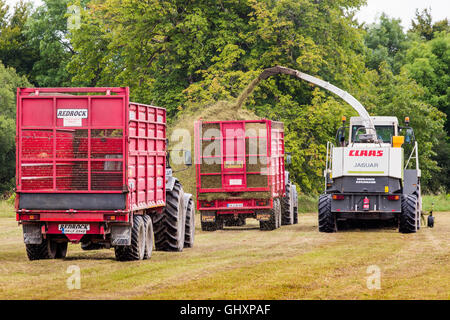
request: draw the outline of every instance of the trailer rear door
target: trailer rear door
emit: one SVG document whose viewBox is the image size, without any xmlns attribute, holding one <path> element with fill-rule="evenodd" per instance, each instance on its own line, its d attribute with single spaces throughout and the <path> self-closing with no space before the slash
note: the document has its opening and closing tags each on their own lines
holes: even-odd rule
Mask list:
<svg viewBox="0 0 450 320">
<path fill-rule="evenodd" d="M 223 176 L 222 178 L 224 190 L 231 190 L 246 188 L 245 151 L 245 122 L 229 122 L 227 123 L 222 123 L 223 150 L 224 150 L 222 155 L 223 159 L 222 163 L 223 165 Z"/>
</svg>

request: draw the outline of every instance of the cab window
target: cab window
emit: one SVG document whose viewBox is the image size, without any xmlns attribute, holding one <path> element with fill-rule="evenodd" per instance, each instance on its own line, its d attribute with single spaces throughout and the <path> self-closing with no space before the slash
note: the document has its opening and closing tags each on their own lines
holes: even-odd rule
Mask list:
<svg viewBox="0 0 450 320">
<path fill-rule="evenodd" d="M 377 133 L 378 139 L 380 139 L 385 143 L 391 143 L 391 139 L 394 134 L 394 126 L 391 126 L 388 125 L 384 126 L 375 126 L 376 131 Z M 363 129 L 358 130 L 359 128 L 363 128 L 363 126 L 359 125 L 353 125 L 352 128 L 352 142 L 359 142 L 359 137 L 355 135 L 357 134 L 361 134 L 365 133 L 365 130 Z"/>
</svg>

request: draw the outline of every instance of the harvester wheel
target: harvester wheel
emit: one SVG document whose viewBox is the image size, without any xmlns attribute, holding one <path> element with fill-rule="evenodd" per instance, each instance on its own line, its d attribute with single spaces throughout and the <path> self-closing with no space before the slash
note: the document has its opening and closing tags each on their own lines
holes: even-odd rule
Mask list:
<svg viewBox="0 0 450 320">
<path fill-rule="evenodd" d="M 195 226 L 195 213 L 193 207 L 193 203 L 192 198 L 191 198 L 188 203 L 186 210 L 186 215 L 185 232 L 184 247 L 188 248 L 192 248 L 194 246 Z"/>
<path fill-rule="evenodd" d="M 63 242 L 61 243 L 57 243 L 56 252 L 55 258 L 59 259 L 63 259 L 65 258 L 67 254 L 68 242 Z"/>
<path fill-rule="evenodd" d="M 144 258 L 145 250 L 145 238 L 146 234 L 145 229 L 145 225 L 143 217 L 139 215 L 135 215 L 133 218 L 133 226 L 131 232 L 131 245 L 127 246 L 115 246 L 115 256 L 118 261 L 124 261 L 141 260 Z"/>
<path fill-rule="evenodd" d="M 153 223 L 151 217 L 148 215 L 144 215 L 143 219 L 144 219 L 145 239 L 145 250 L 143 259 L 150 259 L 153 251 L 153 247 L 154 243 L 153 238 L 154 238 L 153 231 Z"/>
<path fill-rule="evenodd" d="M 154 228 L 155 226 L 155 244 L 156 250 L 163 251 L 182 251 L 184 246 L 185 232 L 185 216 L 183 200 L 184 194 L 181 184 L 177 181 L 172 190 L 166 193 L 166 206 L 164 212 L 161 214 L 156 214 L 153 220 Z"/>
<path fill-rule="evenodd" d="M 54 241 L 51 240 L 47 238 L 48 239 L 42 239 L 42 243 L 40 244 L 26 244 L 26 250 L 29 260 L 53 259 L 57 258 L 56 257 L 58 244 Z"/>
<path fill-rule="evenodd" d="M 318 218 L 319 232 L 324 232 L 331 233 L 337 231 L 337 225 L 336 218 L 335 214 L 331 212 L 331 195 L 324 194 L 319 197 L 318 210 Z"/>
<path fill-rule="evenodd" d="M 294 213 L 292 199 L 291 188 L 292 190 L 291 183 L 287 183 L 286 186 L 286 196 L 282 198 L 281 204 L 282 214 L 282 218 L 281 225 L 289 225 L 293 224 L 294 220 Z"/>
<path fill-rule="evenodd" d="M 415 233 L 417 230 L 417 197 L 414 195 L 402 195 L 402 201 L 401 205 L 402 211 L 400 215 L 399 222 L 399 232 L 404 233 Z"/>
</svg>

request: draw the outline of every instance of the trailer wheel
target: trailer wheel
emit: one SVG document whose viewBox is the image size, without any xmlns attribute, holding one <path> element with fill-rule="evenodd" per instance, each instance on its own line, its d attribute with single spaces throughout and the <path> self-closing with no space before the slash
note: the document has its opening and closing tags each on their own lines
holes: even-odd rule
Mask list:
<svg viewBox="0 0 450 320">
<path fill-rule="evenodd" d="M 281 223 L 281 210 L 280 206 L 279 199 L 274 199 L 273 202 L 273 207 L 270 212 L 270 219 L 267 221 L 260 221 L 260 230 L 265 231 L 275 230 L 276 229 L 280 227 Z"/>
<path fill-rule="evenodd" d="M 282 213 L 281 200 L 279 199 L 275 199 L 274 202 L 274 206 L 276 206 L 277 225 L 276 227 L 277 229 L 281 227 L 282 223 Z"/>
<path fill-rule="evenodd" d="M 234 218 L 230 218 L 224 221 L 225 225 L 225 226 L 229 227 L 238 226 L 244 226 L 246 223 L 245 218 L 239 216 L 237 220 L 234 220 Z"/>
<path fill-rule="evenodd" d="M 144 219 L 145 239 L 145 250 L 143 259 L 150 259 L 153 251 L 153 243 L 154 245 L 153 236 L 153 225 L 151 217 L 148 215 L 144 215 L 143 219 Z"/>
<path fill-rule="evenodd" d="M 293 224 L 294 220 L 293 213 L 293 207 L 291 191 L 291 184 L 290 182 L 286 184 L 286 196 L 282 198 L 281 204 L 282 214 L 282 218 L 281 225 L 289 225 Z"/>
<path fill-rule="evenodd" d="M 65 258 L 67 254 L 68 242 L 64 242 L 62 243 L 57 243 L 56 253 L 55 258 L 59 259 L 63 259 Z"/>
<path fill-rule="evenodd" d="M 336 216 L 331 211 L 331 195 L 326 194 L 322 194 L 319 198 L 318 209 L 318 222 L 319 232 L 333 233 L 337 231 L 337 227 Z"/>
<path fill-rule="evenodd" d="M 201 225 L 202 232 L 203 231 L 212 232 L 217 230 L 217 223 L 215 222 L 203 222 L 202 220 Z"/>
<path fill-rule="evenodd" d="M 186 215 L 185 232 L 184 247 L 188 248 L 192 248 L 194 246 L 195 228 L 195 213 L 193 209 L 193 203 L 192 198 L 191 198 L 188 203 L 186 210 Z"/>
<path fill-rule="evenodd" d="M 124 261 L 141 260 L 144 258 L 145 250 L 145 231 L 144 220 L 142 216 L 138 215 L 134 215 L 133 220 L 133 226 L 131 232 L 131 245 L 127 246 L 115 246 L 115 256 L 118 261 Z"/>
<path fill-rule="evenodd" d="M 417 230 L 417 197 L 414 195 L 402 195 L 401 206 L 402 209 L 399 220 L 399 232 L 404 233 L 415 233 Z"/>
<path fill-rule="evenodd" d="M 166 206 L 164 212 L 161 214 L 156 214 L 153 220 L 153 222 L 155 229 L 155 244 L 156 250 L 163 251 L 181 251 L 183 250 L 185 234 L 185 215 L 183 201 L 184 194 L 180 183 L 177 180 L 172 190 L 166 193 Z"/>
<path fill-rule="evenodd" d="M 57 248 L 58 244 L 54 241 L 51 240 L 47 238 L 48 239 L 42 239 L 42 243 L 40 244 L 26 244 L 26 250 L 29 260 L 53 259 L 55 259 L 57 252 Z"/>
</svg>

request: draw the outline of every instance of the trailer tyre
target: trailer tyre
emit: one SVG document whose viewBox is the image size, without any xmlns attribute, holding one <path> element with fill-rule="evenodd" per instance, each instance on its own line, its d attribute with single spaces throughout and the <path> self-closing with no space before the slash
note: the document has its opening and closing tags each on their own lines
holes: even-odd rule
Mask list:
<svg viewBox="0 0 450 320">
<path fill-rule="evenodd" d="M 142 218 L 144 219 L 145 237 L 145 250 L 143 259 L 150 259 L 153 251 L 153 247 L 154 243 L 153 238 L 154 238 L 153 231 L 153 225 L 151 217 L 148 215 L 146 215 Z"/>
<path fill-rule="evenodd" d="M 191 248 L 194 246 L 195 228 L 195 213 L 193 209 L 193 202 L 192 198 L 191 198 L 188 203 L 186 210 L 186 215 L 185 232 L 184 247 L 187 248 Z"/>
<path fill-rule="evenodd" d="M 235 227 L 244 226 L 246 223 L 245 218 L 241 217 L 238 217 L 238 219 L 230 218 L 224 221 L 225 225 L 225 226 L 230 227 Z"/>
<path fill-rule="evenodd" d="M 184 193 L 180 183 L 176 181 L 172 190 L 166 193 L 166 206 L 163 213 L 155 215 L 153 222 L 155 230 L 155 244 L 156 250 L 163 251 L 182 251 L 184 246 L 185 232 L 185 216 L 183 200 Z"/>
<path fill-rule="evenodd" d="M 144 258 L 145 250 L 145 225 L 143 217 L 139 215 L 135 215 L 133 218 L 133 224 L 131 232 L 131 245 L 127 246 L 115 246 L 115 256 L 118 261 L 126 261 L 141 260 Z"/>
<path fill-rule="evenodd" d="M 57 243 L 56 253 L 55 258 L 59 259 L 63 259 L 65 258 L 67 254 L 68 242 L 64 242 L 62 243 Z"/>
<path fill-rule="evenodd" d="M 402 198 L 401 209 L 402 209 L 399 220 L 399 233 L 415 233 L 417 230 L 417 196 L 413 195 L 403 195 Z"/>
<path fill-rule="evenodd" d="M 260 221 L 260 230 L 265 231 L 275 230 L 276 229 L 280 227 L 281 223 L 281 208 L 280 204 L 279 199 L 274 199 L 273 202 L 273 208 L 270 212 L 270 219 L 267 221 Z"/>
<path fill-rule="evenodd" d="M 40 244 L 26 244 L 26 250 L 29 260 L 53 259 L 57 258 L 56 257 L 58 244 L 54 241 L 51 240 L 47 238 L 48 239 L 42 239 L 42 243 Z"/>
<path fill-rule="evenodd" d="M 318 210 L 318 222 L 319 232 L 333 233 L 337 231 L 337 225 L 336 218 L 335 214 L 331 212 L 331 195 L 324 194 L 319 197 Z"/>
<path fill-rule="evenodd" d="M 202 232 L 203 231 L 212 232 L 217 230 L 217 223 L 215 222 L 203 222 L 202 220 L 201 225 Z"/>
<path fill-rule="evenodd" d="M 282 218 L 281 225 L 289 225 L 293 224 L 294 220 L 293 207 L 291 191 L 292 187 L 290 182 L 286 184 L 286 196 L 282 198 L 281 206 L 282 212 Z"/>
</svg>

